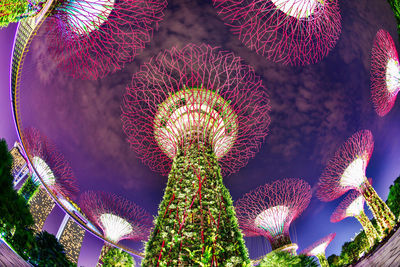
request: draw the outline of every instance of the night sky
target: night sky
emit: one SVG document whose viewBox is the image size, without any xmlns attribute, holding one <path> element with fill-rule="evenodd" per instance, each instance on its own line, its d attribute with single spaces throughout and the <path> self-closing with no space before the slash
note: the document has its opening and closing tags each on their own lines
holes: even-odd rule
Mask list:
<svg viewBox="0 0 400 267">
<path fill-rule="evenodd" d="M 103 190 L 126 197 L 156 215 L 167 179 L 153 172 L 139 160 L 130 148 L 122 129 L 120 105 L 125 88 L 130 82 L 132 74 L 138 71 L 140 66 L 161 51 L 175 46 L 182 47 L 189 43 L 206 43 L 232 52 L 254 68 L 268 90 L 272 106 L 270 131 L 259 153 L 249 161 L 248 165 L 224 180 L 234 200 L 258 186 L 278 179 L 294 177 L 303 179 L 310 183 L 314 192 L 319 177 L 326 163 L 340 145 L 357 130 L 370 129 L 374 135 L 375 147 L 366 175 L 373 179 L 373 185 L 379 195 L 386 201 L 389 186 L 400 173 L 400 103 L 399 99 L 390 113 L 382 119 L 374 112 L 370 99 L 370 52 L 375 34 L 381 27 L 391 34 L 399 49 L 395 18 L 388 3 L 382 0 L 339 1 L 342 18 L 342 32 L 336 46 L 327 57 L 317 64 L 301 67 L 286 66 L 269 61 L 244 46 L 223 22 L 212 5 L 211 1 L 197 0 L 170 0 L 164 17 L 147 48 L 122 70 L 96 81 L 75 80 L 62 71 L 46 52 L 45 32 L 40 32 L 32 43 L 23 71 L 21 90 L 22 125 L 35 127 L 52 139 L 71 164 L 77 178 L 81 192 L 88 190 Z M 300 251 L 315 241 L 334 231 L 338 234 L 326 251 L 327 256 L 333 253 L 339 254 L 342 244 L 351 239 L 362 227 L 355 218 L 348 218 L 336 224 L 329 223 L 329 217 L 342 198 L 328 203 L 321 202 L 313 195 L 310 205 L 294 223 L 291 230 L 292 240 L 298 243 Z M 17 26 L 13 25 L 0 31 L 0 137 L 5 137 L 10 147 L 16 139 L 9 101 L 9 65 L 13 36 Z M 79 265 L 94 266 L 103 243 L 89 234 L 84 239 Z M 264 254 L 267 244 L 260 239 L 246 238 L 251 257 L 255 258 Z M 57 207 L 46 222 L 45 229 L 55 234 L 64 214 Z M 141 243 L 123 242 L 136 249 Z"/>
</svg>

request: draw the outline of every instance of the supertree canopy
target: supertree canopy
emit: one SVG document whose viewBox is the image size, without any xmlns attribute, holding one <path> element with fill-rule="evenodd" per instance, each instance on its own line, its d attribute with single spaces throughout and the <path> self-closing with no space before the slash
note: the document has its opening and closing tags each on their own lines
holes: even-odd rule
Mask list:
<svg viewBox="0 0 400 267">
<path fill-rule="evenodd" d="M 263 1 L 253 0 L 213 0 L 214 5 L 218 10 L 218 14 L 223 18 L 227 25 L 231 26 L 233 31 L 246 46 L 269 59 L 274 61 L 292 65 L 304 65 L 317 62 L 326 56 L 335 45 L 339 37 L 341 30 L 341 17 L 338 5 L 337 0 L 267 0 Z"/>
<path fill-rule="evenodd" d="M 236 211 L 240 226 L 246 236 L 264 236 L 270 241 L 272 249 L 287 250 L 294 254 L 296 253 L 297 245 L 292 244 L 289 233 L 289 229 L 291 224 L 304 210 L 309 204 L 311 197 L 311 189 L 309 184 L 303 180 L 299 179 L 285 179 L 278 180 L 270 184 L 265 184 L 246 194 L 236 202 Z"/>
<path fill-rule="evenodd" d="M 332 233 L 317 241 L 307 248 L 300 253 L 309 256 L 316 256 L 318 259 L 320 263 L 321 267 L 329 267 L 329 264 L 326 258 L 325 253 L 326 248 L 335 237 L 337 233 Z"/>
<path fill-rule="evenodd" d="M 86 191 L 80 197 L 80 207 L 90 221 L 102 230 L 104 237 L 115 244 L 124 239 L 128 239 L 134 241 L 142 241 L 148 238 L 152 225 L 152 217 L 145 210 L 134 203 L 126 199 L 116 195 L 104 192 L 100 192 Z M 108 252 L 112 246 L 105 242 L 101 251 L 99 259 L 99 265 L 102 266 L 103 258 Z"/>
<path fill-rule="evenodd" d="M 395 45 L 392 38 L 389 33 L 382 29 L 377 32 L 372 49 L 371 56 L 371 91 L 373 104 L 376 111 L 379 116 L 384 116 L 390 111 L 393 106 L 400 88 L 400 69 L 398 56 Z"/>
<path fill-rule="evenodd" d="M 346 197 L 339 205 L 335 210 L 331 216 L 330 221 L 334 223 L 338 222 L 348 217 L 355 217 L 359 221 L 363 228 L 368 239 L 370 246 L 373 246 L 375 242 L 375 239 L 380 238 L 376 230 L 366 215 L 364 211 L 364 206 L 365 200 L 363 196 L 358 192 L 360 191 L 352 190 Z"/>
<path fill-rule="evenodd" d="M 125 238 L 133 241 L 139 241 L 144 240 L 148 237 L 152 224 L 152 217 L 145 210 L 134 203 L 128 200 L 110 193 L 87 191 L 80 196 L 80 206 L 83 212 L 87 215 L 89 220 L 102 230 L 105 237 L 112 242 L 117 243 Z"/>
<path fill-rule="evenodd" d="M 132 83 L 127 89 L 122 107 L 123 113 L 122 118 L 124 130 L 132 147 L 143 161 L 152 169 L 165 174 L 169 172 L 168 182 L 155 224 L 155 228 L 146 246 L 144 266 L 169 265 L 190 265 L 198 264 L 196 260 L 201 259 L 203 263 L 214 266 L 229 263 L 235 265 L 249 262 L 248 255 L 241 232 L 238 228 L 231 197 L 222 180 L 221 171 L 225 174 L 234 172 L 245 165 L 249 159 L 255 155 L 267 133 L 270 106 L 268 96 L 259 78 L 250 67 L 243 64 L 239 58 L 206 45 L 198 46 L 191 44 L 181 49 L 174 48 L 161 53 L 146 64 L 133 77 Z"/>
<path fill-rule="evenodd" d="M 331 158 L 327 166 L 322 174 L 318 183 L 317 196 L 321 201 L 331 201 L 339 197 L 349 190 L 354 189 L 360 192 L 366 201 L 378 223 L 381 234 L 384 229 L 391 229 L 395 223 L 395 218 L 393 214 L 387 206 L 377 194 L 369 182 L 366 177 L 366 168 L 373 151 L 374 143 L 372 133 L 368 130 L 361 130 L 352 135 L 336 152 L 333 158 Z"/>
<path fill-rule="evenodd" d="M 61 65 L 75 77 L 94 79 L 104 76 L 108 73 L 122 68 L 125 63 L 132 61 L 137 54 L 141 51 L 150 40 L 154 29 L 163 16 L 163 12 L 167 4 L 166 0 L 66 0 L 54 10 L 54 15 L 49 17 L 43 29 L 47 32 L 50 53 L 60 61 Z"/>
<path fill-rule="evenodd" d="M 35 175 L 34 179 L 38 184 L 40 176 L 42 182 L 46 184 L 51 191 L 56 195 L 60 195 L 72 199 L 76 197 L 78 190 L 76 179 L 69 164 L 61 153 L 57 149 L 55 145 L 45 136 L 36 129 L 32 128 L 28 128 L 24 130 L 22 137 L 24 145 L 27 155 L 30 159 L 30 161 L 39 177 Z"/>
<path fill-rule="evenodd" d="M 130 62 L 144 47 L 150 40 L 153 32 L 164 15 L 163 11 L 167 4 L 166 0 L 53 0 L 53 8 L 42 29 L 42 33 L 46 36 L 49 52 L 61 66 L 73 76 L 85 79 L 93 79 L 100 78 L 111 72 L 121 69 L 125 63 Z M 15 8 L 20 13 L 12 16 L 16 18 L 21 18 L 37 15 L 45 3 L 52 0 L 23 1 L 19 0 L 6 0 L 11 2 L 13 7 L 17 2 L 19 9 Z M 5 8 L 1 3 L 0 12 Z"/>
</svg>

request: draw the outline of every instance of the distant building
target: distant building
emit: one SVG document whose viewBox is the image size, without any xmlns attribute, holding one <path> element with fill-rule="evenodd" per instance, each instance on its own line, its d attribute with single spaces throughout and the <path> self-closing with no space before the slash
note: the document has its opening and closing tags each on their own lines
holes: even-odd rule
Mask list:
<svg viewBox="0 0 400 267">
<path fill-rule="evenodd" d="M 35 223 L 33 229 L 36 233 L 41 231 L 46 220 L 48 216 L 51 212 L 53 209 L 55 205 L 55 203 L 51 197 L 42 186 L 36 192 L 34 196 L 29 200 L 29 208 Z"/>
<path fill-rule="evenodd" d="M 15 188 L 19 186 L 20 182 L 27 178 L 29 176 L 30 172 L 27 161 L 22 151 L 21 145 L 17 142 L 15 142 L 14 146 L 10 151 L 11 156 L 12 155 L 13 159 L 13 163 L 11 173 L 14 178 L 13 183 L 13 184 Z"/>
<path fill-rule="evenodd" d="M 73 263 L 77 264 L 79 259 L 80 251 L 85 234 L 85 230 L 78 225 L 68 214 L 66 214 L 61 224 L 56 236 L 59 241 L 64 247 L 67 258 Z"/>
</svg>

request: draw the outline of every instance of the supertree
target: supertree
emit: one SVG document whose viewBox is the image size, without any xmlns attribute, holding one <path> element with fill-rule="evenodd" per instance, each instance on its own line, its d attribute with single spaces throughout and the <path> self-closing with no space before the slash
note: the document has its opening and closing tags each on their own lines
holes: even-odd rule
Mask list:
<svg viewBox="0 0 400 267">
<path fill-rule="evenodd" d="M 85 79 L 95 79 L 122 68 L 126 62 L 130 62 L 144 47 L 150 41 L 153 30 L 164 15 L 163 11 L 167 5 L 166 0 L 39 0 L 33 1 L 8 0 L 0 5 L 0 18 L 12 17 L 17 20 L 38 15 L 44 6 L 52 1 L 52 9 L 44 23 L 42 29 L 47 41 L 49 52 L 61 66 L 73 76 Z M 12 14 L 6 15 L 8 6 L 12 6 Z"/>
<path fill-rule="evenodd" d="M 362 226 L 364 230 L 369 243 L 371 247 L 375 244 L 375 239 L 380 238 L 376 230 L 366 215 L 364 211 L 364 206 L 365 200 L 363 196 L 358 191 L 354 190 L 349 193 L 346 197 L 339 205 L 335 210 L 331 216 L 330 221 L 334 223 L 338 222 L 348 217 L 355 217 L 359 221 Z"/>
<path fill-rule="evenodd" d="M 303 254 L 309 256 L 316 256 L 318 259 L 320 263 L 321 267 L 329 267 L 329 264 L 326 258 L 325 253 L 326 248 L 335 237 L 337 233 L 332 233 L 317 241 L 301 252 L 301 254 Z"/>
<path fill-rule="evenodd" d="M 57 149 L 55 145 L 44 135 L 34 128 L 28 128 L 23 131 L 22 136 L 25 150 L 35 171 L 33 171 L 34 181 L 39 184 L 39 179 L 43 183 L 47 185 L 48 189 L 52 191 L 56 195 L 60 195 L 67 198 L 74 199 L 79 191 L 76 180 L 71 167 L 69 163 Z"/>
<path fill-rule="evenodd" d="M 296 255 L 297 245 L 292 243 L 289 233 L 289 229 L 291 224 L 304 210 L 309 204 L 311 197 L 311 189 L 309 184 L 303 180 L 299 179 L 284 179 L 275 181 L 270 184 L 265 184 L 246 194 L 240 199 L 236 203 L 235 207 L 240 226 L 246 236 L 250 237 L 255 236 L 263 236 L 267 238 L 271 244 L 272 250 L 278 250 L 287 251 Z"/>
<path fill-rule="evenodd" d="M 323 1 L 325 0 L 267 0 L 263 1 L 253 0 L 213 0 L 214 6 L 218 9 L 218 13 L 226 23 L 245 45 L 259 54 L 264 56 L 268 59 L 285 64 L 296 65 L 305 65 L 317 62 L 326 56 L 335 45 L 339 37 L 341 30 L 341 17 L 338 5 L 337 0 Z"/>
<path fill-rule="evenodd" d="M 392 38 L 389 33 L 382 29 L 380 29 L 375 36 L 371 54 L 371 91 L 373 104 L 376 111 L 379 116 L 384 116 L 390 111 L 393 106 L 400 88 L 400 69 L 398 56 L 396 48 Z"/>
<path fill-rule="evenodd" d="M 270 120 L 268 114 L 270 109 L 269 98 L 259 77 L 255 75 L 252 68 L 242 63 L 240 58 L 207 45 L 199 46 L 190 44 L 181 49 L 175 48 L 161 53 L 142 67 L 140 72 L 134 75 L 131 85 L 127 88 L 122 106 L 122 113 L 123 128 L 133 149 L 150 168 L 163 174 L 169 173 L 167 186 L 160 206 L 154 229 L 146 246 L 144 266 L 152 266 L 168 264 L 189 266 L 201 263 L 212 266 L 228 264 L 238 265 L 249 261 L 243 238 L 238 226 L 230 195 L 223 183 L 221 173 L 228 174 L 236 171 L 245 165 L 249 159 L 255 155 L 267 133 Z"/>
<path fill-rule="evenodd" d="M 110 193 L 102 192 L 86 191 L 80 197 L 80 207 L 89 220 L 102 230 L 104 237 L 115 244 L 122 240 L 127 239 L 134 241 L 141 241 L 147 239 L 152 226 L 152 217 L 145 210 L 134 203 L 124 198 Z M 101 261 L 102 257 L 107 253 L 111 246 L 106 243 L 105 244 L 102 249 L 99 261 Z"/>
<path fill-rule="evenodd" d="M 382 234 L 385 229 L 391 229 L 395 223 L 395 218 L 393 214 L 385 203 L 377 194 L 369 182 L 366 177 L 366 168 L 373 151 L 374 143 L 372 133 L 368 130 L 361 130 L 352 135 L 336 152 L 329 162 L 322 174 L 318 182 L 317 197 L 323 201 L 331 201 L 338 198 L 346 192 L 352 189 L 356 190 L 362 194 L 378 223 L 378 231 Z"/>
</svg>

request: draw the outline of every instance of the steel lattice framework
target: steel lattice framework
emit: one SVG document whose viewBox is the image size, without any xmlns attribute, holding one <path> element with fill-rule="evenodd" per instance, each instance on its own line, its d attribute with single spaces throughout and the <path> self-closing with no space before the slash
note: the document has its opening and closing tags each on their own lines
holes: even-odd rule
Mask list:
<svg viewBox="0 0 400 267">
<path fill-rule="evenodd" d="M 384 116 L 390 111 L 393 106 L 400 88 L 400 69 L 398 55 L 395 45 L 392 38 L 389 33 L 382 29 L 380 29 L 375 36 L 371 54 L 371 91 L 373 104 L 376 111 L 379 116 Z"/>
<path fill-rule="evenodd" d="M 289 229 L 292 222 L 303 212 L 310 202 L 311 196 L 311 189 L 309 184 L 303 180 L 299 179 L 285 179 L 278 180 L 270 184 L 265 184 L 246 194 L 236 202 L 235 208 L 240 226 L 246 236 L 265 236 L 270 242 L 273 250 L 282 248 L 291 244 Z"/>
<path fill-rule="evenodd" d="M 224 175 L 235 172 L 247 164 L 248 160 L 256 154 L 265 138 L 270 121 L 268 114 L 270 109 L 269 98 L 259 77 L 254 74 L 254 69 L 241 63 L 241 59 L 230 53 L 225 53 L 206 45 L 197 46 L 192 44 L 180 49 L 174 48 L 168 51 L 163 52 L 142 67 L 140 72 L 134 75 L 131 84 L 127 89 L 122 107 L 123 113 L 122 117 L 123 127 L 133 150 L 137 152 L 139 156 L 152 170 L 160 172 L 164 175 L 168 174 L 171 168 L 172 160 L 179 151 L 184 151 L 189 148 L 189 144 L 199 140 L 212 146 L 221 167 Z"/>
<path fill-rule="evenodd" d="M 81 0 L 75 1 L 69 0 L 56 7 L 51 16 L 47 18 L 42 28 L 47 40 L 49 51 L 60 63 L 72 76 L 87 79 L 94 79 L 103 77 L 107 74 L 123 68 L 124 64 L 133 60 L 136 55 L 140 52 L 150 40 L 154 29 L 158 27 L 158 23 L 164 16 L 163 12 L 167 4 L 166 0 Z"/>
<path fill-rule="evenodd" d="M 32 128 L 28 128 L 24 130 L 22 137 L 25 145 L 25 150 L 35 170 L 40 178 L 41 182 L 45 183 L 52 192 L 56 195 L 61 195 L 70 199 L 74 199 L 79 191 L 75 177 L 69 163 L 50 140 L 36 129 Z"/>
<path fill-rule="evenodd" d="M 335 237 L 337 233 L 332 233 L 317 241 L 302 251 L 301 254 L 303 254 L 309 256 L 316 256 L 318 259 L 320 263 L 321 267 L 329 267 L 329 265 L 325 255 L 325 251 L 327 247 Z"/>
<path fill-rule="evenodd" d="M 246 46 L 269 59 L 274 61 L 292 65 L 305 65 L 317 62 L 324 58 L 335 45 L 339 37 L 341 30 L 341 17 L 338 5 L 337 0 L 324 1 L 318 0 L 268 0 L 264 1 L 252 0 L 213 0 L 214 6 L 218 9 L 218 13 L 232 30 Z"/>
<path fill-rule="evenodd" d="M 395 217 L 387 206 L 377 194 L 369 182 L 366 177 L 366 168 L 372 154 L 374 143 L 372 133 L 368 130 L 361 130 L 352 135 L 336 152 L 329 162 L 318 181 L 317 196 L 321 201 L 331 201 L 339 197 L 349 190 L 354 189 L 360 192 L 363 196 L 374 215 L 380 227 L 380 234 L 386 228 L 391 229 L 395 223 Z"/>
<path fill-rule="evenodd" d="M 242 63 L 240 58 L 207 45 L 198 46 L 191 44 L 181 49 L 176 48 L 163 52 L 142 67 L 140 72 L 133 76 L 132 84 L 127 88 L 122 107 L 123 128 L 133 149 L 150 168 L 163 174 L 169 173 L 168 182 L 155 224 L 155 228 L 146 246 L 144 265 L 180 265 L 189 266 L 197 264 L 197 259 L 202 258 L 211 266 L 223 264 L 241 265 L 249 261 L 243 238 L 238 227 L 230 195 L 223 183 L 221 173 L 228 174 L 236 171 L 245 165 L 249 159 L 255 155 L 267 133 L 270 120 L 268 115 L 270 108 L 268 95 L 261 81 L 252 68 Z M 193 235 L 197 236 L 201 239 L 194 241 Z"/>
<path fill-rule="evenodd" d="M 375 239 L 380 238 L 376 230 L 366 215 L 364 211 L 364 206 L 365 200 L 363 196 L 356 190 L 352 190 L 346 197 L 339 205 L 331 215 L 330 221 L 334 223 L 338 222 L 348 217 L 355 217 L 359 221 L 363 228 L 368 239 L 369 245 L 373 246 L 375 242 Z"/>
<path fill-rule="evenodd" d="M 110 240 L 116 243 L 124 239 L 139 241 L 145 240 L 148 236 L 152 225 L 152 217 L 145 210 L 134 203 L 126 199 L 116 195 L 104 192 L 100 192 L 86 191 L 80 197 L 80 206 L 82 210 L 87 216 L 89 220 L 102 230 L 105 237 Z"/>
</svg>

